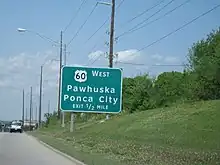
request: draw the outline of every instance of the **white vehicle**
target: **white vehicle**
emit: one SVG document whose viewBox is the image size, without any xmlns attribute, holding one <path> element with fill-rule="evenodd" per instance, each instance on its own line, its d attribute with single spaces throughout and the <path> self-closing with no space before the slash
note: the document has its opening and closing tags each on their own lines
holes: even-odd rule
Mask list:
<svg viewBox="0 0 220 165">
<path fill-rule="evenodd" d="M 23 131 L 23 129 L 22 122 L 18 121 L 13 121 L 11 124 L 10 129 L 10 133 L 14 132 L 18 132 L 22 133 Z"/>
</svg>

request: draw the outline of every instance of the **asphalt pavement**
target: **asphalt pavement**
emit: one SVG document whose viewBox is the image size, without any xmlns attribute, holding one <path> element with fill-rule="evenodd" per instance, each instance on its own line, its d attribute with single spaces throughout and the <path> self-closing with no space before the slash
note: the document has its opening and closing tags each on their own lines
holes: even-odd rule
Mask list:
<svg viewBox="0 0 220 165">
<path fill-rule="evenodd" d="M 35 139 L 33 137 L 29 136 L 24 133 L 20 134 L 21 133 L 6 133 L 0 132 L 0 165 L 78 165 L 73 162 L 65 157 L 57 153 L 46 147 L 40 143 Z"/>
</svg>

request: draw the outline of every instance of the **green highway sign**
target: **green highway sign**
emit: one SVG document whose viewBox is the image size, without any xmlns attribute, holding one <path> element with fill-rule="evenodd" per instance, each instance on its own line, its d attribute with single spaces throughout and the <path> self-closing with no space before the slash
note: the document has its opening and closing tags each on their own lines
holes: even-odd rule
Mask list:
<svg viewBox="0 0 220 165">
<path fill-rule="evenodd" d="M 118 113 L 121 111 L 122 99 L 122 70 L 117 68 L 97 68 L 81 67 L 65 66 L 62 68 L 61 81 L 60 106 L 60 109 L 65 112 L 82 112 L 87 113 L 85 112 L 102 113 Z"/>
</svg>

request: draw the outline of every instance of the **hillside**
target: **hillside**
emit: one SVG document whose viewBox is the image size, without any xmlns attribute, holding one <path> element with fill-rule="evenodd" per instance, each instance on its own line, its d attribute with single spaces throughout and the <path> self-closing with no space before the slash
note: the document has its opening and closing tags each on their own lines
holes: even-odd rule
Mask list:
<svg viewBox="0 0 220 165">
<path fill-rule="evenodd" d="M 103 123 L 89 125 L 82 128 L 76 128 L 75 132 L 71 134 L 68 130 L 64 131 L 60 128 L 50 127 L 34 133 L 33 134 L 47 143 L 89 164 L 103 165 L 106 164 L 151 164 L 155 165 L 160 164 L 165 165 L 190 164 L 194 165 L 203 164 L 219 164 L 220 162 L 220 101 L 208 101 L 206 102 L 200 102 L 188 105 L 180 105 L 175 107 L 150 110 L 120 117 Z"/>
</svg>

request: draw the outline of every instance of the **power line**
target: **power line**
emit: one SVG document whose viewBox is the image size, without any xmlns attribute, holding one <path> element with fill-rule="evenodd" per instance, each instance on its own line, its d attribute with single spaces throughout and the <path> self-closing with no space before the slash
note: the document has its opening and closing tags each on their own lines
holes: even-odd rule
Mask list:
<svg viewBox="0 0 220 165">
<path fill-rule="evenodd" d="M 125 22 L 122 26 L 123 26 L 131 22 L 140 17 L 149 11 L 153 9 L 163 3 L 165 0 L 162 0 L 160 1 L 149 8 L 148 8 L 134 17 Z"/>
<path fill-rule="evenodd" d="M 104 23 L 90 36 L 85 42 L 85 44 L 99 31 L 100 31 L 105 24 L 110 20 L 108 19 L 110 18 L 106 19 Z"/>
<path fill-rule="evenodd" d="M 65 34 L 65 32 L 72 23 L 77 16 L 82 7 L 87 1 L 88 0 L 83 0 L 78 9 L 76 13 L 71 19 L 69 23 L 67 25 L 63 31 Z"/>
<path fill-rule="evenodd" d="M 100 53 L 96 58 L 95 57 L 88 60 L 87 64 L 86 65 L 89 65 L 89 62 L 92 61 L 94 59 L 94 61 L 93 62 L 91 62 L 91 64 L 90 65 L 94 64 L 99 58 L 104 55 L 104 53 Z M 94 45 L 93 49 L 90 52 L 89 54 L 92 53 L 96 47 L 98 43 L 96 43 L 96 45 Z M 94 59 L 95 58 L 95 59 Z"/>
<path fill-rule="evenodd" d="M 120 37 L 120 38 L 125 35 L 132 33 L 145 27 L 163 18 L 169 14 L 173 12 L 179 8 L 183 6 L 189 2 L 190 1 L 192 0 L 187 0 L 185 1 L 176 7 L 171 10 L 167 12 L 163 15 L 159 17 L 158 18 L 151 21 L 135 29 L 129 31 L 120 36 L 119 35 L 116 39 L 118 39 Z"/>
<path fill-rule="evenodd" d="M 92 49 L 89 53 L 89 54 L 92 53 L 97 46 L 98 44 L 98 42 L 96 42 L 96 43 L 92 48 Z"/>
<path fill-rule="evenodd" d="M 123 4 L 125 0 L 121 0 L 121 1 L 117 7 L 116 9 L 120 8 L 122 4 Z"/>
<path fill-rule="evenodd" d="M 169 33 L 149 44 L 140 49 L 136 52 L 129 55 L 132 56 L 136 54 L 136 53 L 142 51 L 147 48 L 148 48 L 153 45 L 159 42 L 164 39 L 165 39 L 175 33 L 181 30 L 192 23 L 196 21 L 202 17 L 206 15 L 220 7 L 220 4 L 217 5 L 209 10 L 196 17 L 190 21 L 186 23 L 180 27 Z"/>
<path fill-rule="evenodd" d="M 136 65 L 143 66 L 186 66 L 183 64 L 158 64 L 152 65 L 141 63 L 135 63 L 127 62 L 117 61 L 117 63 L 125 64 L 129 65 L 133 65 L 138 66 Z"/>
<path fill-rule="evenodd" d="M 124 23 L 124 25 L 129 23 L 132 22 L 132 21 L 146 13 L 159 5 L 165 1 L 166 0 L 162 0 L 153 6 L 147 9 L 141 13 L 127 21 L 128 22 Z M 92 35 L 87 39 L 85 43 L 87 43 L 100 29 L 109 21 L 110 17 L 109 18 L 105 20 L 105 21 Z M 125 0 L 122 0 L 118 6 L 117 5 L 117 9 L 120 8 L 120 7 L 123 3 Z"/>
<path fill-rule="evenodd" d="M 100 57 L 104 55 L 105 54 L 99 54 L 93 61 L 90 65 L 94 64 L 96 61 L 100 59 Z M 89 64 L 88 63 L 88 65 L 89 65 Z"/>
<path fill-rule="evenodd" d="M 50 42 L 54 45 L 57 45 L 58 43 L 58 42 L 52 39 L 37 32 L 29 30 L 27 30 L 27 31 L 35 34 L 41 38 Z"/>
<path fill-rule="evenodd" d="M 172 0 L 166 4 L 161 8 L 154 13 L 150 16 L 145 19 L 141 22 L 139 23 L 129 30 L 125 32 L 124 32 L 116 37 L 117 38 L 118 38 L 125 35 L 131 31 L 135 29 L 139 26 L 146 22 L 151 18 L 160 12 L 168 6 L 173 2 L 176 0 Z"/>
<path fill-rule="evenodd" d="M 197 17 L 188 22 L 180 27 L 164 36 L 148 45 L 140 49 L 139 51 L 141 51 L 147 48 L 160 41 L 175 33 L 180 30 L 181 30 L 185 27 L 194 22 L 200 18 L 208 14 L 219 7 L 220 7 L 220 4 L 207 11 L 203 13 Z"/>
<path fill-rule="evenodd" d="M 80 27 L 78 30 L 69 42 L 68 41 L 67 48 L 75 38 L 75 36 L 76 38 L 79 33 L 83 28 L 85 24 L 86 24 L 90 17 L 93 13 L 95 10 L 97 6 L 97 2 L 96 5 L 95 5 L 90 13 L 84 22 Z"/>
<path fill-rule="evenodd" d="M 93 53 L 96 48 L 98 44 L 98 42 L 96 42 L 96 43 L 89 52 L 88 54 L 92 53 L 92 51 Z M 87 65 L 89 65 L 89 62 L 93 60 L 93 58 L 92 58 L 88 60 Z M 100 41 L 99 39 L 98 41 Z M 97 60 L 96 59 L 96 61 L 97 61 Z M 94 62 L 93 61 L 93 63 L 94 63 Z"/>
<path fill-rule="evenodd" d="M 96 33 L 102 29 L 102 26 L 103 28 L 105 24 L 109 21 L 111 17 L 109 16 L 103 23 L 102 25 L 101 23 L 101 25 L 90 37 L 86 40 L 84 44 L 86 44 Z M 116 9 L 119 9 L 122 4 L 123 4 L 125 0 L 121 0 L 120 4 L 118 5 Z"/>
<path fill-rule="evenodd" d="M 88 38 L 88 41 L 87 39 L 85 43 L 87 43 L 100 29 L 109 21 L 111 17 L 108 17 L 102 25 Z M 96 59 L 92 58 L 89 60 L 87 65 L 89 65 L 89 62 L 93 60 L 91 59 L 94 59 L 94 60 L 91 64 L 95 63 L 103 54 L 99 54 L 101 55 L 97 56 L 97 58 L 94 58 Z M 124 2 L 126 0 L 121 0 L 121 1 L 116 8 L 116 10 L 118 10 Z M 96 47 L 97 47 L 98 43 L 100 40 L 97 40 L 99 41 L 95 43 L 97 44 L 95 44 L 90 52 L 91 54 L 92 50 L 93 52 Z"/>
<path fill-rule="evenodd" d="M 92 49 L 88 54 L 92 53 L 97 46 L 98 45 L 98 41 L 93 47 Z M 88 60 L 87 65 L 89 65 L 89 62 L 92 61 L 92 58 Z"/>
<path fill-rule="evenodd" d="M 135 19 L 135 17 L 130 20 L 131 21 L 132 21 L 142 15 L 148 11 L 154 8 L 164 2 L 164 0 L 161 0 L 161 1 L 150 8 L 146 10 L 137 16 L 136 17 Z M 175 0 L 172 0 L 164 6 L 155 13 L 148 18 L 144 20 L 146 20 L 150 19 L 152 17 L 162 10 L 174 1 Z M 101 29 L 110 18 L 109 18 L 103 23 L 105 24 L 101 24 L 103 25 L 98 29 L 99 30 L 94 33 L 96 33 Z M 101 53 L 92 63 L 92 64 L 98 60 L 102 55 Z M 125 0 L 122 0 L 120 4 L 118 5 L 117 10 L 120 6 L 124 1 Z M 91 38 L 92 37 L 88 38 L 91 39 Z M 95 47 L 97 45 L 96 43 Z M 93 36 L 96 34 L 92 35 Z M 91 62 L 91 59 L 90 60 Z"/>
</svg>

